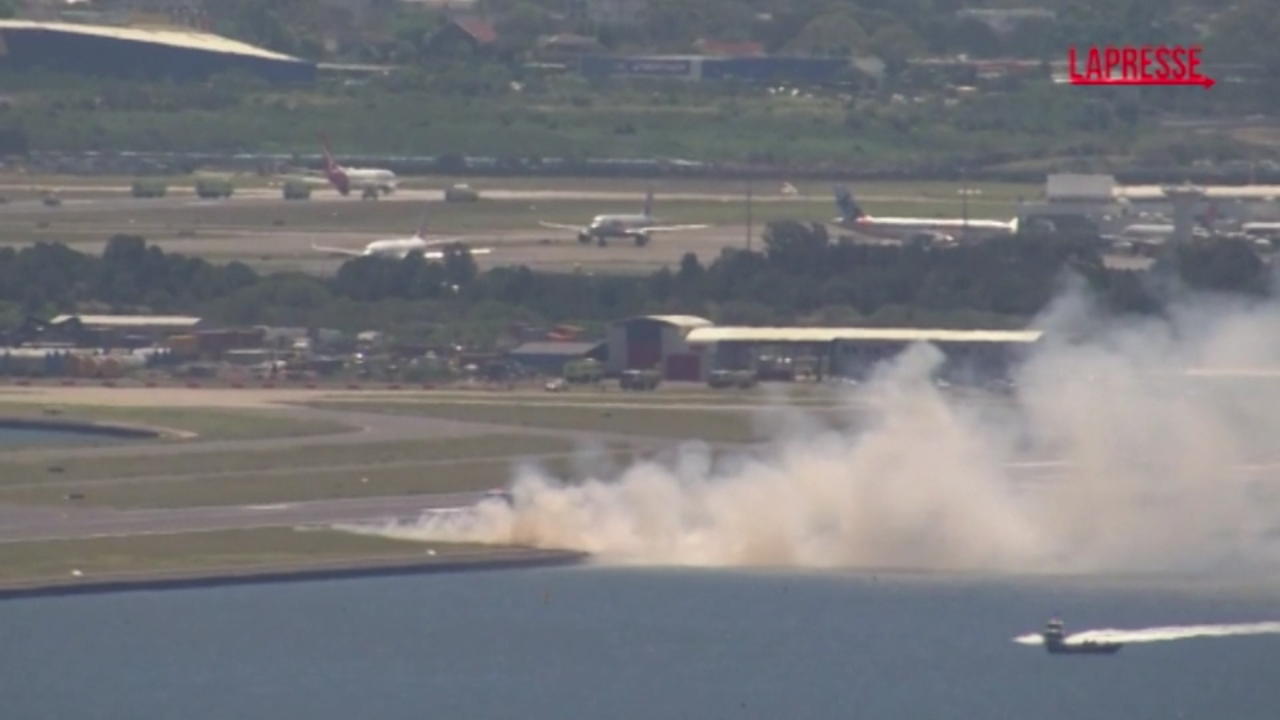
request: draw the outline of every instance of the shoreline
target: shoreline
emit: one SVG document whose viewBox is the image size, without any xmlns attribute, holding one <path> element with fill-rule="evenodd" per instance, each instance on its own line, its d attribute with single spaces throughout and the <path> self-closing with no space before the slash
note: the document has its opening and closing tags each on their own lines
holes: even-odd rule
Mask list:
<svg viewBox="0 0 1280 720">
<path fill-rule="evenodd" d="M 434 573 L 560 567 L 583 564 L 589 557 L 587 553 L 514 547 L 505 548 L 440 556 L 389 556 L 292 563 L 109 573 L 87 577 L 64 576 L 0 581 L 0 600 L 106 594 L 135 591 L 158 591 L 232 586 L 417 575 Z"/>
<path fill-rule="evenodd" d="M 0 420 L 0 429 L 37 430 L 83 434 L 118 438 L 141 439 L 154 439 L 163 437 L 164 433 L 159 430 L 145 427 L 110 423 L 100 423 L 94 421 L 39 417 L 25 417 L 3 416 Z"/>
</svg>

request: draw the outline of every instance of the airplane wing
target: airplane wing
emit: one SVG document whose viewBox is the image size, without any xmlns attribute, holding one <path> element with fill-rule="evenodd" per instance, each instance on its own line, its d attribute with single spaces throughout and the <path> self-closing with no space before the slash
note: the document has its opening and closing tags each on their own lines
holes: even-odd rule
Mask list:
<svg viewBox="0 0 1280 720">
<path fill-rule="evenodd" d="M 361 257 L 364 253 L 363 249 L 356 249 L 342 248 L 312 244 L 312 248 L 314 251 L 350 257 Z"/>
<path fill-rule="evenodd" d="M 706 224 L 692 224 L 688 225 L 680 225 L 658 226 L 635 228 L 632 232 L 643 233 L 653 233 L 670 232 L 692 230 L 705 229 L 713 226 Z"/>
<path fill-rule="evenodd" d="M 553 223 L 543 221 L 539 223 L 542 227 L 553 229 L 557 229 L 577 231 L 583 230 L 583 227 L 579 225 L 572 225 Z"/>
</svg>

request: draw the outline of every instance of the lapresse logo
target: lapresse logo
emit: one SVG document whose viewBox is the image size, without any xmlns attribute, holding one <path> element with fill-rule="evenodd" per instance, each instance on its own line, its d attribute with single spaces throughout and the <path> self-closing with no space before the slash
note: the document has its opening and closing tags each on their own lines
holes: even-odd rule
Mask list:
<svg viewBox="0 0 1280 720">
<path fill-rule="evenodd" d="M 1198 86 L 1208 89 L 1217 82 L 1201 72 L 1201 46 L 1161 46 L 1096 46 L 1080 51 L 1073 46 L 1068 49 L 1069 81 L 1074 85 L 1161 86 Z"/>
</svg>

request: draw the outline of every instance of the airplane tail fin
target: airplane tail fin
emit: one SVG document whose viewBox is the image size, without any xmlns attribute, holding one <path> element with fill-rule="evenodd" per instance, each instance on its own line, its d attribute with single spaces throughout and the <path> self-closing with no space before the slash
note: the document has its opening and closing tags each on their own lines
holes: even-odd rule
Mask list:
<svg viewBox="0 0 1280 720">
<path fill-rule="evenodd" d="M 842 185 L 836 187 L 834 190 L 835 201 L 841 214 L 841 218 L 845 220 L 855 220 L 866 215 L 865 213 L 857 203 L 851 191 L 846 187 Z"/>
<path fill-rule="evenodd" d="M 644 216 L 648 217 L 652 216 L 654 193 L 651 186 L 647 191 L 643 209 Z"/>
<path fill-rule="evenodd" d="M 327 172 L 339 169 L 338 165 L 332 155 L 326 133 L 321 132 L 319 135 L 323 154 L 325 169 Z"/>
<path fill-rule="evenodd" d="M 323 151 L 324 165 L 324 173 L 328 181 L 343 195 L 349 194 L 351 184 L 349 178 L 342 168 L 334 159 L 331 153 L 326 133 L 320 133 L 320 139 Z"/>
</svg>

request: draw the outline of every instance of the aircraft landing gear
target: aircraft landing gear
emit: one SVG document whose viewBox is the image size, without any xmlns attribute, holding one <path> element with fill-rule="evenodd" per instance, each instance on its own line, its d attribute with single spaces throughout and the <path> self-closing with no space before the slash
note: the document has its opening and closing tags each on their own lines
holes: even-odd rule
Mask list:
<svg viewBox="0 0 1280 720">
<path fill-rule="evenodd" d="M 634 237 L 634 242 L 635 246 L 639 247 L 643 247 L 647 245 L 649 241 L 649 236 L 646 234 L 639 234 Z"/>
<path fill-rule="evenodd" d="M 589 234 L 583 233 L 579 233 L 577 237 L 579 243 L 585 245 L 591 243 L 591 238 Z"/>
</svg>

